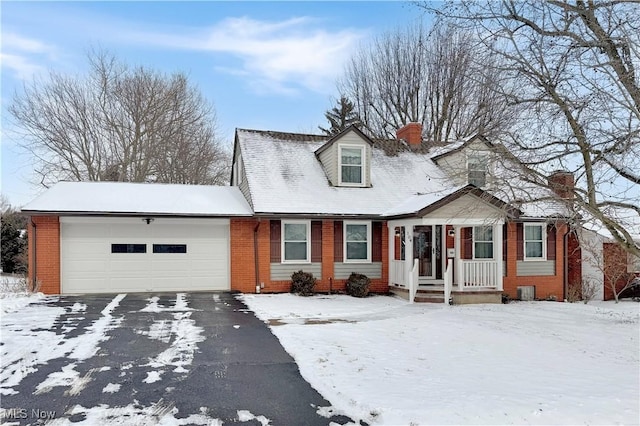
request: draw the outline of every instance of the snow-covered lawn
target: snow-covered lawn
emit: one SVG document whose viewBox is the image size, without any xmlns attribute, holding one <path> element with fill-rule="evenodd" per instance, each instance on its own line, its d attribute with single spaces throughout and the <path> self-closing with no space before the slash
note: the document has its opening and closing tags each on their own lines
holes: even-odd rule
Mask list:
<svg viewBox="0 0 640 426">
<path fill-rule="evenodd" d="M 448 306 L 436 304 L 408 304 L 404 301 L 382 296 L 360 299 L 343 296 L 318 296 L 306 298 L 283 294 L 239 296 L 261 319 L 270 323 L 273 332 L 299 365 L 302 374 L 333 406 L 317 408 L 320 413 L 340 413 L 375 424 L 638 424 L 640 417 L 640 304 L 632 301 L 592 303 L 588 305 L 551 302 L 524 302 L 501 305 Z"/>
</svg>

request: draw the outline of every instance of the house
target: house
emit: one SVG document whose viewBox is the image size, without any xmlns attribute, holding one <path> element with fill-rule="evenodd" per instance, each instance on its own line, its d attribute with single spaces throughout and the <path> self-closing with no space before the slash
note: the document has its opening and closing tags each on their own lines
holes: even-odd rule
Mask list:
<svg viewBox="0 0 640 426">
<path fill-rule="evenodd" d="M 566 189 L 574 183 L 571 175 L 560 171 L 548 177 L 556 189 L 555 193 L 522 178 L 513 159 L 480 135 L 447 146 L 432 146 L 422 141 L 420 124 L 412 123 L 397 131 L 397 140 L 372 140 L 354 126 L 333 137 L 241 129 L 236 129 L 231 187 L 210 187 L 116 183 L 60 183 L 22 209 L 31 216 L 30 269 L 48 293 L 225 289 L 246 292 L 288 292 L 291 273 L 303 269 L 318 278 L 317 291 L 342 291 L 351 272 L 363 273 L 372 279 L 372 291 L 386 293 L 390 291 L 415 301 L 499 302 L 503 293 L 512 298 L 545 298 L 562 301 L 566 295 L 568 231 Z"/>
</svg>

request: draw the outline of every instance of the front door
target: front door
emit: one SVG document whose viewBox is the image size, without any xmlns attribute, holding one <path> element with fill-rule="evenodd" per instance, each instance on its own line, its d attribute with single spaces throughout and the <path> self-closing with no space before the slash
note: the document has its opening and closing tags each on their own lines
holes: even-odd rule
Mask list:
<svg viewBox="0 0 640 426">
<path fill-rule="evenodd" d="M 443 256 L 442 243 L 442 225 L 429 225 L 425 226 L 414 226 L 414 236 L 413 240 L 414 244 L 414 259 L 418 259 L 419 271 L 419 276 L 428 279 L 442 279 L 443 266 L 442 263 Z"/>
</svg>

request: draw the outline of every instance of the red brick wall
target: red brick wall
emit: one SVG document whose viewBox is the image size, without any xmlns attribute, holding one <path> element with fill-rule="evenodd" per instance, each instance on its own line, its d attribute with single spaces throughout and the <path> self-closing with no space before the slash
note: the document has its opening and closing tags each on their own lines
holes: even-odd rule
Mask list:
<svg viewBox="0 0 640 426">
<path fill-rule="evenodd" d="M 617 243 L 604 243 L 603 246 L 604 292 L 604 300 L 611 300 L 615 298 L 612 290 L 612 283 L 615 282 L 616 290 L 619 292 L 632 278 L 632 274 L 627 272 L 627 254 Z"/>
<path fill-rule="evenodd" d="M 258 231 L 258 249 L 260 281 L 265 285 L 261 292 L 268 293 L 289 292 L 291 284 L 289 280 L 283 281 L 270 281 L 270 233 L 269 220 L 247 219 L 234 219 L 230 220 L 231 270 L 231 289 L 247 293 L 255 293 L 255 278 L 254 231 L 256 224 L 260 224 Z M 332 291 L 344 291 L 346 280 L 334 280 L 334 220 L 322 220 L 322 277 L 317 281 L 316 292 L 328 292 L 330 287 Z M 388 231 L 386 222 L 382 223 L 382 279 L 372 279 L 371 291 L 377 293 L 388 293 Z"/>
<path fill-rule="evenodd" d="M 28 226 L 28 252 L 29 278 L 33 279 L 35 274 L 35 279 L 41 283 L 40 291 L 46 294 L 59 294 L 61 290 L 60 283 L 60 225 L 58 216 L 35 216 L 30 219 L 36 226 L 35 235 L 31 221 Z M 34 239 L 35 241 L 35 260 L 38 264 L 34 265 Z"/>
<path fill-rule="evenodd" d="M 511 298 L 517 298 L 517 286 L 531 285 L 535 286 L 535 290 L 536 298 L 543 299 L 550 297 L 554 297 L 559 301 L 564 301 L 564 266 L 563 237 L 567 230 L 566 224 L 557 224 L 556 239 L 556 246 L 555 275 L 551 276 L 516 276 L 517 270 L 517 236 L 516 223 L 510 222 L 507 226 L 507 271 L 508 275 L 504 277 L 503 285 L 505 293 Z"/>
<path fill-rule="evenodd" d="M 332 284 L 329 279 L 334 277 L 334 222 L 330 220 L 323 220 L 322 227 L 322 279 L 317 282 L 316 286 L 316 290 L 320 292 L 328 292 Z"/>
<path fill-rule="evenodd" d="M 567 246 L 567 283 L 570 288 L 574 288 L 580 296 L 582 293 L 582 257 L 580 245 L 577 235 L 573 232 L 571 232 L 568 237 Z"/>
</svg>

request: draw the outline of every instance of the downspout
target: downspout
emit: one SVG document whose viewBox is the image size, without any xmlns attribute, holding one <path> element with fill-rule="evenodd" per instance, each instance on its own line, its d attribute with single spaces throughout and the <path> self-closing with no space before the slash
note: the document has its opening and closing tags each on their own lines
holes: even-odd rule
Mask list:
<svg viewBox="0 0 640 426">
<path fill-rule="evenodd" d="M 567 300 L 568 288 L 568 264 L 569 260 L 568 245 L 568 239 L 570 231 L 569 230 L 569 224 L 567 223 L 567 229 L 563 237 L 563 255 L 564 259 L 563 270 L 563 296 L 562 300 L 565 301 Z"/>
<path fill-rule="evenodd" d="M 32 227 L 32 233 L 33 255 L 33 260 L 32 281 L 31 286 L 33 291 L 36 289 L 37 277 L 37 243 L 36 245 L 37 239 L 37 233 L 36 229 L 37 229 L 36 225 L 32 218 L 30 218 L 30 222 Z"/>
<path fill-rule="evenodd" d="M 259 270 L 258 247 L 258 230 L 260 226 L 260 219 L 258 219 L 258 223 L 256 225 L 254 229 L 254 247 L 255 275 L 256 293 L 260 292 L 259 291 L 260 286 L 259 277 Z"/>
</svg>

